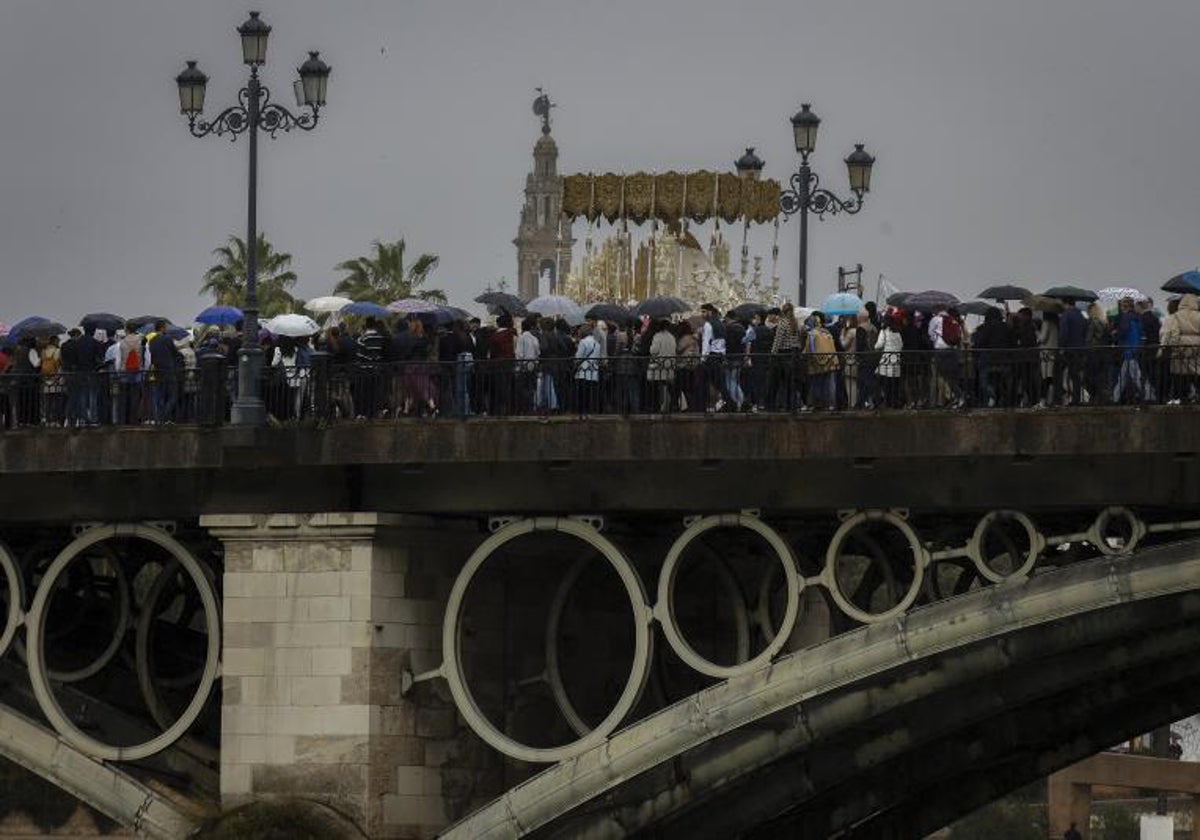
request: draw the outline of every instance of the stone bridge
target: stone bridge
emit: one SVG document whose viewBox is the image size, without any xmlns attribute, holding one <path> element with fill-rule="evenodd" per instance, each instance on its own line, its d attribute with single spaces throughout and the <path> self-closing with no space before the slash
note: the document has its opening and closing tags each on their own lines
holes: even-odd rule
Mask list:
<svg viewBox="0 0 1200 840">
<path fill-rule="evenodd" d="M 331 428 L 41 430 L 0 434 L 0 570 L 6 596 L 0 648 L 0 751 L 148 836 L 180 837 L 215 807 L 293 795 L 327 803 L 369 837 L 728 836 L 732 834 L 911 837 L 1110 744 L 1196 711 L 1194 613 L 1200 609 L 1200 550 L 1189 539 L 1200 528 L 1199 429 L 1192 409 L 1090 409 L 1080 412 L 556 419 L 364 424 Z"/>
</svg>

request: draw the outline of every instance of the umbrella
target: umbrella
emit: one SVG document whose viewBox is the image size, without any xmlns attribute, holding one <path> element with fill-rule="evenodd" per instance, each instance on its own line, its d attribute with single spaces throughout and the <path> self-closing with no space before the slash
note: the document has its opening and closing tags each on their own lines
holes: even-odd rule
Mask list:
<svg viewBox="0 0 1200 840">
<path fill-rule="evenodd" d="M 729 317 L 739 320 L 748 320 L 756 315 L 763 316 L 768 313 L 768 307 L 764 304 L 753 302 L 747 302 L 734 307 L 728 312 Z"/>
<path fill-rule="evenodd" d="M 1046 295 L 1032 295 L 1022 300 L 1023 305 L 1033 310 L 1050 313 L 1060 313 L 1066 310 L 1066 304 L 1060 299 Z"/>
<path fill-rule="evenodd" d="M 165 331 L 165 335 L 172 340 L 177 342 L 184 339 L 193 339 L 192 333 L 189 329 L 175 325 L 168 325 Z"/>
<path fill-rule="evenodd" d="M 143 315 L 128 320 L 129 325 L 134 329 L 140 332 L 140 328 L 146 324 L 153 324 L 158 321 L 170 321 L 163 316 L 151 315 Z"/>
<path fill-rule="evenodd" d="M 389 312 L 407 315 L 426 313 L 435 313 L 440 307 L 436 302 L 414 298 L 405 298 L 391 302 L 386 308 Z"/>
<path fill-rule="evenodd" d="M 345 297 L 335 296 L 323 296 L 308 300 L 303 307 L 310 312 L 321 314 L 322 313 L 333 313 L 340 312 L 344 307 L 354 302 L 350 299 Z"/>
<path fill-rule="evenodd" d="M 583 311 L 575 301 L 558 294 L 547 294 L 529 301 L 526 307 L 529 312 L 535 312 L 553 318 L 562 318 L 567 324 L 583 324 Z"/>
<path fill-rule="evenodd" d="M 828 315 L 834 316 L 847 315 L 855 315 L 864 307 L 860 297 L 848 292 L 839 292 L 829 296 L 821 307 L 821 311 Z"/>
<path fill-rule="evenodd" d="M 67 333 L 67 328 L 59 322 L 43 320 L 31 323 L 27 323 L 9 334 L 9 339 L 15 339 L 31 337 L 36 338 L 48 338 Z"/>
<path fill-rule="evenodd" d="M 136 329 L 137 334 L 147 335 L 155 331 L 154 330 L 156 321 L 151 321 L 143 324 Z M 169 323 L 166 326 L 165 331 L 169 334 L 172 329 L 183 329 Z"/>
<path fill-rule="evenodd" d="M 959 303 L 958 298 L 950 293 L 933 290 L 928 290 L 910 295 L 902 305 L 906 308 L 912 310 L 933 311 L 944 308 L 956 307 Z"/>
<path fill-rule="evenodd" d="M 1162 290 L 1175 293 L 1183 294 L 1200 292 L 1200 270 L 1189 270 L 1173 277 L 1160 287 Z"/>
<path fill-rule="evenodd" d="M 196 316 L 195 322 L 208 325 L 224 325 L 235 324 L 238 320 L 243 320 L 244 314 L 239 308 L 231 306 L 210 306 Z"/>
<path fill-rule="evenodd" d="M 1097 300 L 1097 296 L 1095 292 L 1075 286 L 1066 285 L 1053 287 L 1043 292 L 1044 296 L 1062 299 L 1078 300 L 1091 302 Z"/>
<path fill-rule="evenodd" d="M 892 294 L 887 297 L 885 303 L 890 306 L 901 307 L 905 306 L 907 301 L 914 293 L 910 292 L 900 291 Z"/>
<path fill-rule="evenodd" d="M 110 313 L 92 313 L 82 317 L 79 322 L 84 331 L 89 333 L 97 329 L 101 329 L 111 334 L 117 330 L 125 328 L 126 323 L 124 318 Z"/>
<path fill-rule="evenodd" d="M 990 310 L 1002 311 L 999 307 L 992 303 L 982 300 L 964 302 L 958 307 L 960 312 L 971 315 L 984 316 Z"/>
<path fill-rule="evenodd" d="M 393 313 L 386 307 L 376 303 L 368 301 L 359 301 L 346 304 L 341 308 L 340 313 L 344 315 L 351 315 L 382 318 L 390 316 Z"/>
<path fill-rule="evenodd" d="M 486 304 L 492 312 L 504 311 L 514 315 L 523 315 L 527 313 L 526 305 L 515 295 L 500 291 L 487 291 L 475 298 L 474 302 Z"/>
<path fill-rule="evenodd" d="M 276 316 L 266 322 L 263 326 L 270 334 L 292 337 L 300 337 L 312 335 L 320 331 L 319 325 L 308 316 L 288 313 Z"/>
<path fill-rule="evenodd" d="M 1000 301 L 1019 301 L 1031 296 L 1032 294 L 1031 290 L 1015 285 L 997 285 L 986 288 L 977 295 L 981 299 Z"/>
<path fill-rule="evenodd" d="M 1097 291 L 1097 300 L 1102 303 L 1112 303 L 1128 297 L 1136 301 L 1143 301 L 1148 299 L 1146 295 L 1135 288 L 1129 287 L 1117 287 L 1106 287 Z"/>
<path fill-rule="evenodd" d="M 627 324 L 633 319 L 633 315 L 628 308 L 614 303 L 596 303 L 586 310 L 584 317 L 590 320 L 604 320 L 622 325 Z"/>
<path fill-rule="evenodd" d="M 634 308 L 634 316 L 647 315 L 652 318 L 667 318 L 673 314 L 690 311 L 693 307 L 687 302 L 679 298 L 670 296 L 656 296 L 641 302 Z"/>
</svg>

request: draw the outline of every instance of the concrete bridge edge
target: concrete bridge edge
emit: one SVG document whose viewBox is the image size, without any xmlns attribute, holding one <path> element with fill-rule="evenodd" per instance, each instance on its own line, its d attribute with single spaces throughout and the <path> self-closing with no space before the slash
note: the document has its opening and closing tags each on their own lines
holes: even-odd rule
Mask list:
<svg viewBox="0 0 1200 840">
<path fill-rule="evenodd" d="M 180 840 L 196 833 L 206 815 L 186 808 L 151 789 L 114 766 L 87 756 L 54 733 L 7 707 L 0 704 L 0 754 L 35 773 L 122 824 L 132 828 L 138 835 L 156 840 Z"/>
</svg>

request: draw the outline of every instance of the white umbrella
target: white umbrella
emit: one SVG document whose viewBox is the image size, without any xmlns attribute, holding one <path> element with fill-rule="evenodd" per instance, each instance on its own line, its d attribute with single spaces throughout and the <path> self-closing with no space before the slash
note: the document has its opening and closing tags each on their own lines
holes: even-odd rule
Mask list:
<svg viewBox="0 0 1200 840">
<path fill-rule="evenodd" d="M 307 316 L 298 314 L 281 314 L 267 321 L 263 326 L 270 334 L 292 337 L 310 336 L 320 331 L 320 326 L 313 320 Z"/>
<path fill-rule="evenodd" d="M 309 311 L 315 313 L 337 313 L 345 306 L 353 302 L 350 298 L 335 296 L 324 296 L 311 299 L 305 303 L 304 308 Z"/>
<path fill-rule="evenodd" d="M 1146 295 L 1137 289 L 1129 287 L 1106 287 L 1106 288 L 1098 290 L 1097 295 L 1098 300 L 1103 303 L 1113 303 L 1127 297 L 1137 301 L 1144 301 L 1148 299 Z"/>
<path fill-rule="evenodd" d="M 580 306 L 569 298 L 559 295 L 545 295 L 534 299 L 525 305 L 527 311 L 551 317 L 561 317 L 570 322 L 578 318 L 577 323 L 584 323 L 584 314 Z"/>
</svg>

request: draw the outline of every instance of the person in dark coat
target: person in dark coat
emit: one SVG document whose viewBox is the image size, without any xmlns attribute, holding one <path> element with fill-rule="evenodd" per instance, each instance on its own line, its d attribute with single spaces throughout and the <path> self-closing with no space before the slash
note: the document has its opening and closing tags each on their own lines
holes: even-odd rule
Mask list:
<svg viewBox="0 0 1200 840">
<path fill-rule="evenodd" d="M 1010 392 L 1007 383 L 1010 359 L 1008 351 L 1012 345 L 1010 333 L 1005 325 L 1002 312 L 998 309 L 992 308 L 985 314 L 983 322 L 974 332 L 971 343 L 977 369 L 980 405 L 993 407 L 999 402 L 1003 403 Z"/>
<path fill-rule="evenodd" d="M 151 378 L 154 422 L 160 424 L 173 422 L 178 399 L 179 379 L 184 368 L 184 360 L 174 341 L 167 335 L 167 322 L 159 320 L 155 325 L 153 335 L 146 346 L 150 357 L 150 374 Z"/>
</svg>

